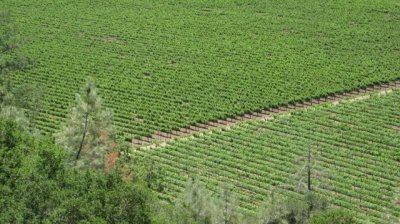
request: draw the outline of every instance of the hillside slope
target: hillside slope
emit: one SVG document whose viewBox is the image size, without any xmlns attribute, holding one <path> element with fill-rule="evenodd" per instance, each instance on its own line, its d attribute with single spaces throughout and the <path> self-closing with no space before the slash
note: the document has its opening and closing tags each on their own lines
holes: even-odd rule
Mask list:
<svg viewBox="0 0 400 224">
<path fill-rule="evenodd" d="M 240 199 L 242 208 L 253 211 L 266 199 L 271 195 L 273 188 L 278 193 L 296 197 L 298 190 L 296 186 L 300 177 L 305 178 L 305 173 L 298 171 L 303 169 L 309 149 L 313 157 L 312 176 L 313 189 L 318 193 L 330 199 L 333 204 L 355 211 L 361 221 L 369 220 L 375 223 L 387 223 L 386 217 L 400 217 L 399 201 L 394 201 L 400 189 L 400 110 L 400 91 L 396 90 L 384 96 L 374 95 L 369 98 L 362 98 L 333 105 L 318 106 L 310 109 L 305 109 L 279 116 L 270 121 L 251 121 L 229 128 L 172 141 L 155 149 L 144 149 L 137 151 L 135 155 L 148 157 L 160 165 L 165 174 L 166 189 L 162 196 L 172 199 L 184 188 L 187 178 L 196 173 L 207 184 L 208 188 L 215 191 L 221 183 L 226 182 L 235 186 L 235 194 Z M 290 190 L 279 191 L 282 187 Z"/>
<path fill-rule="evenodd" d="M 106 105 L 114 110 L 120 136 L 127 140 L 133 137 L 148 136 L 157 131 L 166 132 L 198 122 L 204 122 L 219 118 L 225 118 L 286 103 L 400 78 L 400 4 L 394 0 L 372 1 L 318 1 L 314 0 L 254 1 L 140 1 L 123 0 L 113 1 L 94 0 L 70 1 L 42 0 L 38 1 L 6 0 L 0 3 L 1 8 L 10 10 L 20 33 L 29 39 L 23 51 L 37 62 L 31 70 L 14 75 L 15 84 L 39 83 L 46 92 L 44 108 L 35 122 L 45 131 L 52 133 L 64 119 L 68 106 L 73 103 L 74 95 L 82 85 L 87 76 L 95 76 Z"/>
</svg>

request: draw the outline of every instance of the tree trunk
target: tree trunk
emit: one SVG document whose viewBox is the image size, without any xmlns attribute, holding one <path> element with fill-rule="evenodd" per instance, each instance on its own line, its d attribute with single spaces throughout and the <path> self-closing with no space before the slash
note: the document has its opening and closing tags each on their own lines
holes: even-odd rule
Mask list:
<svg viewBox="0 0 400 224">
<path fill-rule="evenodd" d="M 224 214 L 224 224 L 227 224 L 228 222 L 228 216 L 227 218 L 228 212 L 228 201 L 227 196 L 228 195 L 224 195 L 225 199 L 224 197 L 225 202 L 223 203 L 225 203 Z M 226 192 L 224 193 L 226 194 Z"/>
<path fill-rule="evenodd" d="M 76 156 L 76 160 L 78 160 L 80 158 L 80 154 L 82 150 L 84 142 L 86 135 L 88 122 L 89 110 L 88 105 L 89 107 L 89 103 L 87 103 L 87 111 L 85 117 L 85 123 L 84 130 L 82 138 L 79 149 Z"/>
<path fill-rule="evenodd" d="M 307 169 L 307 176 L 308 180 L 307 183 L 307 187 L 308 191 L 311 191 L 311 153 L 309 148 L 308 153 Z"/>
</svg>

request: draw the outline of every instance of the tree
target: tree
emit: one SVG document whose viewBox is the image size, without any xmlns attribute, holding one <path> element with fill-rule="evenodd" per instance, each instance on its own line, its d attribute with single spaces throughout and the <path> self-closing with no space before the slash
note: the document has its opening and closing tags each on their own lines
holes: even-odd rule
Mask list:
<svg viewBox="0 0 400 224">
<path fill-rule="evenodd" d="M 225 184 L 221 185 L 219 196 L 211 196 L 196 177 L 193 177 L 188 180 L 185 191 L 180 196 L 177 200 L 174 208 L 165 203 L 155 204 L 153 209 L 156 214 L 153 221 L 154 223 L 183 224 L 236 224 L 246 223 L 238 209 L 236 201 L 232 193 L 232 188 Z"/>
<path fill-rule="evenodd" d="M 232 193 L 233 188 L 229 187 L 225 182 L 221 187 L 221 192 L 217 202 L 217 207 L 219 211 L 218 216 L 218 223 L 225 224 L 232 224 L 241 223 L 241 215 L 238 210 L 238 207 L 237 202 L 235 198 Z"/>
<path fill-rule="evenodd" d="M 22 129 L 27 130 L 29 130 L 29 126 L 30 124 L 28 119 L 25 115 L 24 111 L 17 107 L 13 106 L 4 106 L 6 107 L 2 107 L 0 111 L 0 118 L 6 119 L 10 119 L 15 121 L 18 126 Z"/>
<path fill-rule="evenodd" d="M 165 179 L 164 181 L 165 174 L 160 165 L 155 161 L 147 156 L 145 156 L 138 158 L 139 157 L 134 157 L 130 159 L 129 163 L 131 164 L 130 169 L 132 171 L 133 171 L 135 177 L 143 181 L 147 187 L 157 192 L 158 192 L 162 193 L 165 187 L 165 185 L 164 187 Z"/>
<path fill-rule="evenodd" d="M 271 191 L 271 200 L 267 202 L 259 216 L 259 223 L 268 224 L 277 224 L 281 223 L 298 224 L 307 223 L 312 215 L 313 213 L 327 210 L 328 204 L 326 199 L 319 196 L 314 192 L 314 186 L 324 186 L 321 184 L 325 181 L 324 174 L 317 169 L 317 160 L 311 152 L 311 148 L 309 148 L 306 155 L 301 158 L 303 164 L 294 175 L 294 182 L 289 185 L 278 185 L 273 187 Z M 292 190 L 296 191 L 302 195 L 300 198 L 280 198 L 274 195 L 276 190 Z"/>
<path fill-rule="evenodd" d="M 22 85 L 18 87 L 12 86 L 10 80 L 10 73 L 22 70 L 28 67 L 28 65 L 32 64 L 32 60 L 29 59 L 23 54 L 19 50 L 24 41 L 23 39 L 16 30 L 11 22 L 11 15 L 7 12 L 0 12 L 0 117 L 14 119 L 22 127 L 28 129 L 30 124 L 25 116 L 25 112 L 22 108 L 32 110 L 34 112 L 29 115 L 35 116 L 39 107 L 37 107 L 43 93 L 33 85 Z"/>
<path fill-rule="evenodd" d="M 196 177 L 191 177 L 188 182 L 186 188 L 181 197 L 178 201 L 177 204 L 179 212 L 178 213 L 183 216 L 185 216 L 179 213 L 187 214 L 188 220 L 184 222 L 188 223 L 209 224 L 214 223 L 215 216 L 213 213 L 214 209 L 214 205 L 211 200 L 207 192 L 203 187 L 200 181 Z"/>
<path fill-rule="evenodd" d="M 151 222 L 152 211 L 150 209 L 154 199 L 150 191 L 139 182 L 125 181 L 119 172 L 96 172 L 89 169 L 82 171 L 65 166 L 65 150 L 55 145 L 52 140 L 44 136 L 34 136 L 28 132 L 21 130 L 15 122 L 9 119 L 0 119 L 0 223 L 142 223 L 146 224 Z"/>
<path fill-rule="evenodd" d="M 309 147 L 306 155 L 304 164 L 298 171 L 295 175 L 295 182 L 296 187 L 295 190 L 300 193 L 304 194 L 304 200 L 308 205 L 308 218 L 310 218 L 312 212 L 320 210 L 324 210 L 328 207 L 328 203 L 325 198 L 321 198 L 314 193 L 314 186 L 325 188 L 329 188 L 330 187 L 327 183 L 328 180 L 326 172 L 321 171 L 317 168 L 318 162 L 316 155 L 313 155 L 311 151 L 311 147 Z"/>
<path fill-rule="evenodd" d="M 273 200 L 269 200 L 265 202 L 258 214 L 258 223 L 263 224 L 302 224 L 307 223 L 307 210 L 308 212 L 307 204 L 304 200 L 293 198 L 274 198 Z"/>
<path fill-rule="evenodd" d="M 113 115 L 111 110 L 102 110 L 101 99 L 97 94 L 97 90 L 94 82 L 92 79 L 88 79 L 86 85 L 82 91 L 82 93 L 76 95 L 76 106 L 70 109 L 69 116 L 65 125 L 62 127 L 61 131 L 55 134 L 55 138 L 57 143 L 63 146 L 70 158 L 70 163 L 78 167 L 90 167 L 100 169 L 104 167 L 104 158 L 106 153 L 114 146 L 115 136 L 115 132 L 113 124 Z"/>
<path fill-rule="evenodd" d="M 26 113 L 26 116 L 31 120 L 32 120 L 36 119 L 42 106 L 43 97 L 45 92 L 44 92 L 43 88 L 41 88 L 39 84 L 23 84 L 15 88 L 11 88 L 12 97 L 11 101 L 12 100 L 9 104 L 19 108 L 23 108 Z"/>
</svg>

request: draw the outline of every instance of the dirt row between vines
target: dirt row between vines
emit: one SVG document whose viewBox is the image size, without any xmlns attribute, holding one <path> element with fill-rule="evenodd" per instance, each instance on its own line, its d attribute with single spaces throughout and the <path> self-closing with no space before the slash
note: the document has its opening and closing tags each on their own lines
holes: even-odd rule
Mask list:
<svg viewBox="0 0 400 224">
<path fill-rule="evenodd" d="M 396 80 L 385 84 L 374 85 L 348 92 L 340 93 L 330 96 L 313 99 L 308 101 L 291 104 L 274 108 L 265 109 L 260 112 L 249 113 L 233 118 L 228 118 L 224 120 L 218 120 L 215 122 L 210 122 L 203 124 L 199 123 L 191 126 L 188 128 L 180 128 L 179 131 L 173 131 L 170 133 L 158 132 L 152 135 L 152 137 L 143 137 L 141 140 L 133 139 L 131 144 L 136 148 L 145 150 L 165 145 L 170 141 L 179 138 L 191 136 L 198 133 L 208 132 L 214 129 L 226 128 L 249 120 L 269 120 L 276 116 L 284 113 L 288 113 L 295 110 L 305 108 L 309 108 L 314 106 L 328 103 L 333 104 L 337 104 L 342 101 L 355 100 L 362 100 L 369 97 L 370 94 L 377 93 L 383 94 L 394 89 L 400 88 L 400 80 Z"/>
</svg>

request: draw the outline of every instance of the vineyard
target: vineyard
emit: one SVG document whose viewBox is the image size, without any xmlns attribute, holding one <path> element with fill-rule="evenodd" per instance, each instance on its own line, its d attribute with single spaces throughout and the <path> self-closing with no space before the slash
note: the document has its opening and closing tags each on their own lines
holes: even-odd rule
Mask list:
<svg viewBox="0 0 400 224">
<path fill-rule="evenodd" d="M 26 46 L 21 50 L 37 62 L 30 69 L 12 76 L 14 84 L 38 83 L 46 93 L 43 104 L 35 122 L 44 132 L 52 133 L 59 128 L 74 100 L 74 95 L 83 84 L 87 76 L 93 76 L 96 80 L 106 107 L 113 108 L 119 137 L 125 140 L 138 139 L 150 136 L 158 131 L 167 132 L 199 123 L 222 119 L 281 105 L 327 95 L 400 78 L 400 22 L 400 5 L 393 0 L 371 1 L 318 1 L 314 0 L 298 1 L 294 0 L 274 1 L 133 1 L 129 0 L 107 1 L 99 0 L 65 1 L 42 0 L 38 1 L 14 0 L 5 0 L 0 2 L 0 8 L 9 8 L 21 35 L 27 37 Z M 313 128 L 329 128 L 323 125 L 312 127 L 297 125 L 302 130 L 288 129 L 274 123 L 273 128 L 284 128 L 263 133 L 266 137 L 273 133 L 280 133 L 284 136 L 274 135 L 271 140 L 277 141 L 288 135 L 296 137 L 291 144 L 305 145 L 311 139 L 301 140 Z M 252 128 L 272 124 L 257 123 L 225 134 L 207 136 L 214 138 L 229 138 L 228 134 L 242 134 L 240 138 L 246 138 Z M 380 200 L 369 194 L 362 205 L 377 217 L 385 212 L 376 210 L 372 205 Z M 266 178 L 265 171 L 256 171 L 258 166 L 255 161 L 248 182 L 258 178 Z M 283 172 L 288 172 L 289 166 L 275 174 L 279 176 L 271 179 L 271 185 L 285 180 Z M 340 147 L 330 145 L 332 136 L 313 136 L 320 139 L 323 146 Z M 335 158 L 326 158 L 327 162 L 338 159 L 336 163 L 347 163 L 340 155 L 327 154 Z M 244 193 L 247 199 L 243 202 L 244 207 L 252 208 L 250 193 Z M 351 195 L 341 192 L 341 187 L 335 191 L 346 197 L 337 201 L 344 204 Z M 309 117 L 294 116 L 300 120 L 288 120 L 297 123 Z M 278 155 L 287 159 L 295 156 L 296 152 L 286 155 Z M 372 117 L 371 125 L 383 118 Z M 341 119 L 359 119 L 339 115 Z M 221 166 L 226 163 L 221 154 Z M 252 191 L 260 190 L 254 184 Z M 203 144 L 198 140 L 191 144 Z M 323 116 L 322 111 L 314 115 Z M 177 168 L 186 165 L 176 164 Z M 368 186 L 375 189 L 380 186 Z M 368 134 L 365 138 L 374 137 Z M 373 172 L 381 171 L 374 168 Z M 190 144 L 179 142 L 175 144 Z"/>
<path fill-rule="evenodd" d="M 83 0 L 77 1 L 55 0 L 2 0 L 0 10 L 9 9 L 16 30 L 24 43 L 19 53 L 35 61 L 28 69 L 12 73 L 8 85 L 15 87 L 36 83 L 45 94 L 37 104 L 38 113 L 27 113 L 33 124 L 46 134 L 52 134 L 60 129 L 75 98 L 88 76 L 94 78 L 105 107 L 113 110 L 118 139 L 116 147 L 124 140 L 140 145 L 131 152 L 136 158 L 153 161 L 161 168 L 165 186 L 159 196 L 172 202 L 183 189 L 189 176 L 197 174 L 209 190 L 215 193 L 222 182 L 234 185 L 234 194 L 239 200 L 242 211 L 255 212 L 265 200 L 274 194 L 299 197 L 304 164 L 308 154 L 312 155 L 313 190 L 318 194 L 328 198 L 332 204 L 356 212 L 358 222 L 385 223 L 389 218 L 400 217 L 400 201 L 396 201 L 400 192 L 400 90 L 364 96 L 355 100 L 335 101 L 349 95 L 380 88 L 379 84 L 388 83 L 388 87 L 400 86 L 400 3 L 393 0 L 362 0 L 352 1 L 338 0 L 226 1 L 222 0 L 182 1 Z M 321 99 L 332 102 L 313 107 L 313 102 L 320 103 Z M 203 128 L 202 132 L 192 131 L 192 127 Z M 84 131 L 81 143 L 81 150 L 86 136 Z M 213 123 L 225 125 L 224 129 L 217 127 Z M 256 120 L 250 116 L 260 115 Z"/>
<path fill-rule="evenodd" d="M 223 181 L 235 186 L 234 191 L 244 210 L 255 211 L 263 200 L 269 197 L 274 189 L 289 185 L 289 191 L 276 191 L 280 194 L 296 197 L 298 193 L 294 186 L 298 172 L 309 149 L 313 157 L 313 187 L 317 193 L 327 197 L 334 204 L 357 212 L 359 221 L 371 221 L 375 223 L 385 223 L 386 217 L 400 217 L 399 201 L 394 201 L 395 193 L 400 191 L 400 154 L 399 150 L 400 140 L 400 90 L 395 90 L 384 95 L 376 94 L 356 100 L 349 100 L 336 104 L 327 104 L 280 115 L 269 121 L 247 121 L 232 127 L 213 131 L 175 140 L 157 148 L 150 150 L 144 147 L 134 154 L 152 159 L 164 169 L 166 187 L 161 197 L 173 200 L 184 187 L 188 177 L 196 173 L 210 190 L 215 192 Z"/>
</svg>

